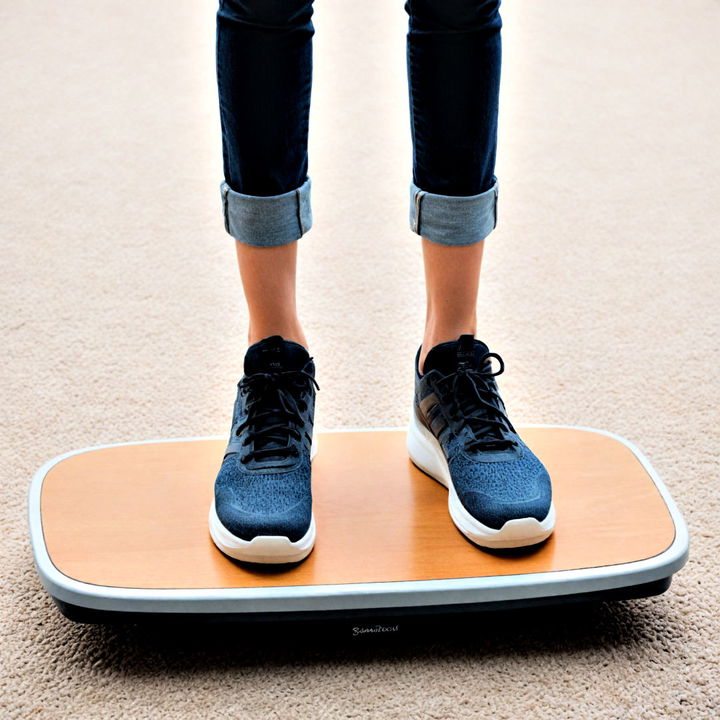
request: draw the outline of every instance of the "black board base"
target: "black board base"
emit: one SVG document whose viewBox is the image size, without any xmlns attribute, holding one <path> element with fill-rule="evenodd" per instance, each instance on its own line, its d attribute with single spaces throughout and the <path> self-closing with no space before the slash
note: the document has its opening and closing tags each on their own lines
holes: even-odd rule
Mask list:
<svg viewBox="0 0 720 720">
<path fill-rule="evenodd" d="M 248 625 L 278 624 L 313 625 L 330 623 L 346 629 L 356 636 L 361 635 L 384 634 L 395 632 L 400 619 L 412 619 L 418 621 L 440 621 L 454 618 L 461 614 L 474 614 L 495 611 L 509 611 L 530 608 L 569 605 L 641 598 L 662 594 L 670 587 L 672 576 L 634 586 L 557 596 L 476 603 L 390 608 L 260 613 L 231 613 L 135 612 L 93 609 L 71 604 L 54 597 L 54 601 L 63 615 L 74 622 L 96 624 L 128 624 L 155 625 L 225 623 L 234 623 Z"/>
</svg>

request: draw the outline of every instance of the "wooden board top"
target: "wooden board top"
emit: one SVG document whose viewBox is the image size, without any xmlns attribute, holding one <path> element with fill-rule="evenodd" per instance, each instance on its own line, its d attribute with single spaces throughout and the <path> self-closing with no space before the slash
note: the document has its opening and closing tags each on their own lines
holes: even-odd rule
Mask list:
<svg viewBox="0 0 720 720">
<path fill-rule="evenodd" d="M 63 459 L 46 474 L 41 491 L 41 515 L 44 538 L 51 561 L 66 576 L 86 583 L 115 587 L 154 589 L 194 589 L 313 585 L 479 577 L 544 572 L 613 565 L 641 560 L 660 554 L 672 544 L 676 530 L 666 504 L 644 467 L 627 445 L 605 435 L 575 428 L 519 428 L 523 438 L 544 463 L 552 478 L 558 525 L 550 540 L 527 553 L 490 552 L 475 547 L 455 527 L 447 511 L 448 490 L 416 468 L 407 456 L 404 430 L 391 430 L 318 433 L 318 452 L 313 462 L 313 505 L 317 528 L 316 546 L 308 558 L 295 567 L 259 567 L 233 562 L 216 549 L 209 535 L 207 516 L 226 441 L 214 439 L 127 445 L 88 451 Z"/>
</svg>

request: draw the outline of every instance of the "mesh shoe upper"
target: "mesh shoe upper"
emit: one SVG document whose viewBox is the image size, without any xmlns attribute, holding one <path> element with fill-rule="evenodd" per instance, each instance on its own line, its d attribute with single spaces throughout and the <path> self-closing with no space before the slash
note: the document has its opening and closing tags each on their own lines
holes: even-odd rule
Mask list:
<svg viewBox="0 0 720 720">
<path fill-rule="evenodd" d="M 462 335 L 458 340 L 441 343 L 428 352 L 424 365 L 424 374 L 420 375 L 418 367 L 420 347 L 415 358 L 415 412 L 418 419 L 438 440 L 447 460 L 453 485 L 462 504 L 471 515 L 488 527 L 499 529 L 507 520 L 524 517 L 546 518 L 551 502 L 551 485 L 549 475 L 541 462 L 521 439 L 510 422 L 494 378 L 503 371 L 504 365 L 499 355 L 490 352 L 485 344 L 470 335 Z M 494 358 L 500 363 L 500 369 L 494 373 L 491 366 Z"/>
</svg>

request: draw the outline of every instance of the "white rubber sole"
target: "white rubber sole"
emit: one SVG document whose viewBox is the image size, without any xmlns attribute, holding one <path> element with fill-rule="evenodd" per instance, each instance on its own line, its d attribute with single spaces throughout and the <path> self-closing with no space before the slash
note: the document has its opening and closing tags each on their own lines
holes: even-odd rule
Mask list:
<svg viewBox="0 0 720 720">
<path fill-rule="evenodd" d="M 311 514 L 311 520 L 310 525 L 305 535 L 297 541 L 292 541 L 286 536 L 259 535 L 248 541 L 234 535 L 222 524 L 217 515 L 214 499 L 210 508 L 208 520 L 210 535 L 215 545 L 225 554 L 240 561 L 268 564 L 279 564 L 299 562 L 309 555 L 315 545 L 316 529 L 314 514 Z M 317 435 L 313 433 L 310 456 L 311 462 L 317 452 Z"/>
<path fill-rule="evenodd" d="M 466 510 L 460 501 L 452 482 L 450 473 L 444 453 L 437 438 L 418 421 L 413 407 L 411 413 L 407 436 L 407 447 L 410 458 L 416 466 L 448 489 L 448 505 L 451 518 L 458 529 L 470 540 L 480 546 L 495 549 L 516 548 L 534 545 L 546 539 L 552 534 L 555 524 L 555 510 L 552 502 L 547 516 L 541 522 L 533 517 L 520 518 L 509 520 L 499 529 L 489 527 L 481 523 Z"/>
</svg>

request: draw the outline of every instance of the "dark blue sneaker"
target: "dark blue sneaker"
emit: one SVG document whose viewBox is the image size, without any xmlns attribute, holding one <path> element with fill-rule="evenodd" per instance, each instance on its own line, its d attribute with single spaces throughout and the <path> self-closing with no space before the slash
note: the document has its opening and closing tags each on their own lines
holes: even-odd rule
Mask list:
<svg viewBox="0 0 720 720">
<path fill-rule="evenodd" d="M 302 345 L 274 334 L 248 347 L 244 362 L 244 374 L 238 385 L 230 438 L 215 485 L 215 495 L 209 518 L 210 533 L 216 546 L 226 554 L 238 560 L 260 563 L 286 563 L 301 561 L 311 552 L 315 541 L 315 522 L 312 510 L 311 465 L 317 446 L 313 430 L 316 382 L 314 362 Z"/>
<path fill-rule="evenodd" d="M 457 340 L 441 343 L 431 348 L 426 357 L 422 376 L 418 371 L 419 347 L 415 359 L 415 392 L 407 438 L 408 453 L 415 465 L 448 488 L 448 501 L 451 518 L 460 531 L 474 543 L 487 548 L 509 548 L 533 545 L 546 539 L 554 530 L 555 518 L 550 478 L 544 466 L 520 438 L 508 418 L 494 378 L 504 370 L 503 360 L 470 334 L 464 334 Z M 499 362 L 499 369 L 493 373 L 491 365 L 493 357 Z"/>
</svg>

